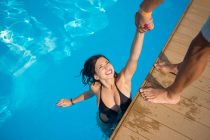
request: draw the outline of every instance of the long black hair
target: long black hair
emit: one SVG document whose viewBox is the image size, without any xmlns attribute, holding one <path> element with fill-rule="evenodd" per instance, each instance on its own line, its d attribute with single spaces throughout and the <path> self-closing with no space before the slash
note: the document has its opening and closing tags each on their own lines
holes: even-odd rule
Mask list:
<svg viewBox="0 0 210 140">
<path fill-rule="evenodd" d="M 97 80 L 94 78 L 95 70 L 95 65 L 97 61 L 100 57 L 103 57 L 109 61 L 109 59 L 107 59 L 104 55 L 98 54 L 99 55 L 94 55 L 87 59 L 85 63 L 84 62 L 84 67 L 81 71 L 82 77 L 82 82 L 85 86 L 88 85 L 89 85 L 93 83 L 94 84 L 95 82 L 99 82 L 99 80 Z M 116 75 L 117 75 L 116 71 L 115 74 Z"/>
</svg>

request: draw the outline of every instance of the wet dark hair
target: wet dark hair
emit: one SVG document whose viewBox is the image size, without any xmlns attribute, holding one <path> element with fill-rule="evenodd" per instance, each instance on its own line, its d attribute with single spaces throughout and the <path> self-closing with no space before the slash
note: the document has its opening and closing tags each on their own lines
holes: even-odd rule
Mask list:
<svg viewBox="0 0 210 140">
<path fill-rule="evenodd" d="M 92 84 L 92 83 L 94 84 L 95 82 L 99 82 L 99 80 L 97 80 L 94 78 L 95 70 L 95 65 L 97 61 L 100 57 L 103 57 L 109 61 L 109 59 L 107 59 L 104 55 L 98 54 L 100 55 L 96 55 L 89 57 L 91 58 L 88 58 L 84 64 L 84 68 L 81 70 L 82 78 L 82 82 L 85 86 L 88 85 Z"/>
</svg>

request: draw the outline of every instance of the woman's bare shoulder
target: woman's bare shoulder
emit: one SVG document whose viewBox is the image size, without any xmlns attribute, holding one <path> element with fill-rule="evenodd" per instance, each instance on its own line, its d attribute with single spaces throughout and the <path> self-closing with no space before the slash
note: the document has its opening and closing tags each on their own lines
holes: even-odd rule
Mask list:
<svg viewBox="0 0 210 140">
<path fill-rule="evenodd" d="M 96 83 L 92 83 L 90 86 L 90 89 L 95 93 L 97 93 L 95 94 L 99 93 L 101 84 L 98 82 L 94 82 Z"/>
</svg>

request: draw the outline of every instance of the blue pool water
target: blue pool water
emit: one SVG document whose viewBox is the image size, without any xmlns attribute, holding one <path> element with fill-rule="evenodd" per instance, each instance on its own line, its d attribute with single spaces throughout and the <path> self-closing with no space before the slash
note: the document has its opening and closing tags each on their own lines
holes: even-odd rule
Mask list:
<svg viewBox="0 0 210 140">
<path fill-rule="evenodd" d="M 92 140 L 107 139 L 106 135 L 101 129 L 102 126 L 98 123 L 96 99 L 95 97 L 87 101 L 79 103 L 74 106 L 63 109 L 56 107 L 56 103 L 59 99 L 76 97 L 89 88 L 83 86 L 79 75 L 85 60 L 92 55 L 97 54 L 103 54 L 110 59 L 116 71 L 120 71 L 128 58 L 130 47 L 135 33 L 134 18 L 134 14 L 137 10 L 141 1 L 119 0 L 41 0 L 37 1 L 31 0 L 1 0 L 0 3 L 0 140 L 55 140 L 68 139 L 72 140 L 81 139 L 88 139 Z M 156 9 L 153 14 L 155 25 L 155 30 L 146 33 L 142 52 L 140 58 L 138 68 L 132 82 L 132 95 L 133 97 L 144 80 L 182 15 L 191 0 L 166 0 L 163 4 Z"/>
</svg>

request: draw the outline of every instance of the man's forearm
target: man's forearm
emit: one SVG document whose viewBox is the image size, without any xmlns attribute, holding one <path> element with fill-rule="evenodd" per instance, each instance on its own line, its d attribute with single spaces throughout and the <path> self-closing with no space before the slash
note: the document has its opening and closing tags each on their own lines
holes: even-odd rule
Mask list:
<svg viewBox="0 0 210 140">
<path fill-rule="evenodd" d="M 162 4 L 163 0 L 145 0 L 141 3 L 140 8 L 146 12 L 152 12 L 154 8 L 155 9 L 161 2 Z"/>
</svg>

